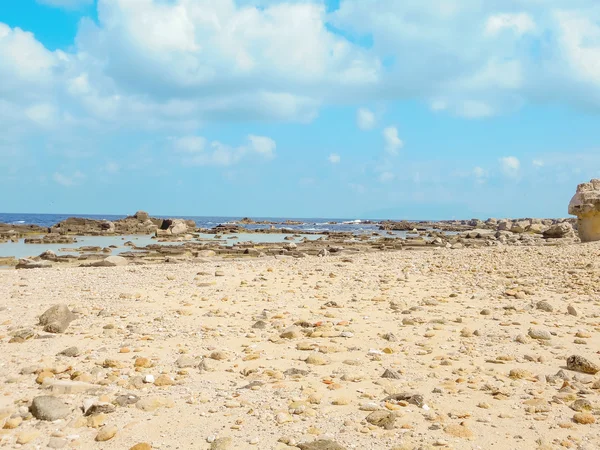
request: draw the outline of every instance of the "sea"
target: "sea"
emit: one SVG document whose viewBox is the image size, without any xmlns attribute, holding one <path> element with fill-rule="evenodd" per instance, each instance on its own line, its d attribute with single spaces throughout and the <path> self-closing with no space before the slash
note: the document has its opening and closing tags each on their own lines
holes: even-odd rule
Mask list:
<svg viewBox="0 0 600 450">
<path fill-rule="evenodd" d="M 364 233 L 378 230 L 378 225 L 371 220 L 330 218 L 277 218 L 251 217 L 255 222 L 267 221 L 276 223 L 273 227 L 290 229 L 302 232 L 347 231 L 357 233 Z M 97 215 L 75 214 L 62 214 L 0 213 L 0 223 L 17 224 L 31 224 L 45 227 L 49 227 L 70 217 L 78 217 L 99 220 L 115 221 L 127 217 L 123 215 Z M 195 221 L 197 227 L 210 229 L 220 224 L 234 223 L 244 217 L 220 217 L 198 216 L 151 216 L 161 218 L 181 218 Z M 271 225 L 259 224 L 245 224 L 244 227 L 250 229 L 258 229 L 269 228 Z M 286 225 L 285 221 L 299 222 L 299 225 Z"/>
</svg>

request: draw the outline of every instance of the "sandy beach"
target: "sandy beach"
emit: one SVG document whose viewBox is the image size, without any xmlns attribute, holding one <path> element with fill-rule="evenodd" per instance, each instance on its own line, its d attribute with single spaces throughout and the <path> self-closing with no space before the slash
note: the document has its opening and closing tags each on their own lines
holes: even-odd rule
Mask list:
<svg viewBox="0 0 600 450">
<path fill-rule="evenodd" d="M 600 448 L 596 422 L 600 378 L 591 373 L 598 370 L 600 337 L 597 311 L 600 243 L 541 247 L 492 247 L 480 249 L 405 251 L 304 258 L 270 257 L 247 260 L 200 259 L 192 263 L 96 268 L 61 267 L 22 271 L 0 271 L 1 362 L 0 367 L 0 442 L 7 448 L 210 449 L 502 449 Z M 63 333 L 45 332 L 38 319 L 48 308 L 65 304 L 72 314 Z M 590 364 L 566 367 L 572 355 L 584 357 Z M 44 413 L 48 396 L 53 396 L 48 412 Z"/>
</svg>

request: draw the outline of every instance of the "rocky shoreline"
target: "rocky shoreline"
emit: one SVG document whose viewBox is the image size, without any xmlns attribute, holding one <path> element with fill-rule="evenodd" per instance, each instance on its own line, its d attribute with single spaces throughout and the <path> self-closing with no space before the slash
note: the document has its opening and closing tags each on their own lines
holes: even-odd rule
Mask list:
<svg viewBox="0 0 600 450">
<path fill-rule="evenodd" d="M 122 264 L 130 263 L 134 264 L 188 261 L 209 256 L 238 257 L 288 256 L 298 258 L 314 255 L 325 256 L 331 253 L 347 253 L 446 248 L 455 249 L 486 246 L 509 245 L 525 246 L 558 245 L 579 242 L 574 229 L 575 219 L 542 219 L 445 221 L 401 222 L 386 221 L 371 223 L 380 229 L 369 233 L 359 233 L 332 231 L 300 231 L 284 227 L 276 228 L 272 222 L 269 228 L 253 229 L 244 225 L 258 223 L 246 218 L 235 224 L 221 224 L 209 229 L 199 228 L 191 220 L 152 218 L 147 212 L 140 211 L 135 214 L 114 222 L 72 217 L 47 229 L 28 225 L 0 225 L 0 242 L 17 241 L 25 237 L 25 244 L 74 244 L 78 237 L 94 236 L 150 235 L 157 243 L 138 248 L 132 241 L 124 244 L 132 248 L 112 259 Z M 89 265 L 106 259 L 116 246 L 106 247 L 84 247 L 67 250 L 80 255 L 58 255 L 50 251 L 26 259 L 0 258 L 0 265 L 22 268 L 36 268 L 51 267 L 53 263 Z M 233 245 L 225 245 L 229 239 L 235 239 L 237 234 L 285 234 L 284 242 L 276 243 L 239 242 Z M 301 238 L 302 235 L 321 236 L 316 239 Z M 399 231 L 406 232 L 406 236 L 400 237 L 394 233 Z M 201 238 L 205 235 L 212 235 L 214 239 Z"/>
</svg>

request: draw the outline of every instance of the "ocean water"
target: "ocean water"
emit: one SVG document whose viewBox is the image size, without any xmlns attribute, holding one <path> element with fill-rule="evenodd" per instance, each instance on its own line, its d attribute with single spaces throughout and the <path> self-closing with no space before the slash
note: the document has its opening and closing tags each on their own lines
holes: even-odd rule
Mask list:
<svg viewBox="0 0 600 450">
<path fill-rule="evenodd" d="M 378 230 L 378 225 L 365 223 L 365 220 L 355 219 L 307 218 L 271 218 L 251 217 L 256 221 L 264 221 L 277 222 L 275 228 L 285 228 L 295 230 L 299 232 L 306 231 L 347 231 L 357 233 L 366 233 Z M 105 220 L 114 221 L 127 217 L 123 215 L 92 215 L 70 214 L 26 214 L 0 213 L 0 222 L 12 224 L 31 224 L 45 227 L 49 227 L 70 217 L 80 217 L 98 220 Z M 214 217 L 192 216 L 154 216 L 161 218 L 171 218 L 176 217 L 195 221 L 197 226 L 201 228 L 212 228 L 220 224 L 230 223 L 241 220 L 243 217 Z M 251 224 L 243 226 L 249 229 L 260 229 L 269 228 L 270 225 Z M 302 222 L 300 225 L 285 225 L 284 221 Z"/>
</svg>

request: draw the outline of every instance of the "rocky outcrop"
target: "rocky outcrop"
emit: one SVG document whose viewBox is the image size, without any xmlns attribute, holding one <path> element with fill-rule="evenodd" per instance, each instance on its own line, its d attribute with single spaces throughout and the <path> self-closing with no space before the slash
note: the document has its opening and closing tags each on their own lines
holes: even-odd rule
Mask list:
<svg viewBox="0 0 600 450">
<path fill-rule="evenodd" d="M 181 219 L 169 219 L 153 218 L 143 211 L 138 211 L 133 216 L 129 216 L 113 222 L 111 221 L 72 217 L 65 220 L 57 224 L 50 228 L 50 233 L 65 235 L 67 234 L 82 235 L 127 235 L 154 234 L 159 230 L 170 230 L 168 234 L 182 234 L 195 229 L 195 222 Z"/>
<path fill-rule="evenodd" d="M 579 236 L 582 242 L 590 242 L 600 240 L 600 179 L 593 179 L 588 183 L 584 183 L 579 185 L 576 192 L 569 205 L 568 213 L 577 216 L 577 225 Z"/>
<path fill-rule="evenodd" d="M 574 237 L 574 231 L 573 227 L 570 223 L 566 222 L 560 222 L 552 226 L 543 232 L 544 238 L 551 239 L 563 238 L 570 237 Z"/>
</svg>

